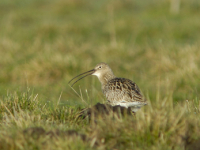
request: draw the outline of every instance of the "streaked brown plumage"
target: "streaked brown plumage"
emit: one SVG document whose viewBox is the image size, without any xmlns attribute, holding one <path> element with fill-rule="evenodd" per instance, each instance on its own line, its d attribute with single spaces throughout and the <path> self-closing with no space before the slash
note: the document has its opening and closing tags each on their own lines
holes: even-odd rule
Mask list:
<svg viewBox="0 0 200 150">
<path fill-rule="evenodd" d="M 96 75 L 101 83 L 103 93 L 107 99 L 109 104 L 113 106 L 119 105 L 127 108 L 130 107 L 131 107 L 132 111 L 135 112 L 142 107 L 142 106 L 147 104 L 146 101 L 146 100 L 141 93 L 140 90 L 136 84 L 132 81 L 128 79 L 123 78 L 119 78 L 115 76 L 109 66 L 105 63 L 100 63 L 96 65 L 94 69 L 91 70 L 81 74 L 75 77 L 71 80 L 70 79 L 69 84 L 71 81 L 79 76 L 86 74 L 86 75 L 82 77 L 73 83 L 72 86 L 78 81 L 83 78 L 89 75 Z"/>
</svg>

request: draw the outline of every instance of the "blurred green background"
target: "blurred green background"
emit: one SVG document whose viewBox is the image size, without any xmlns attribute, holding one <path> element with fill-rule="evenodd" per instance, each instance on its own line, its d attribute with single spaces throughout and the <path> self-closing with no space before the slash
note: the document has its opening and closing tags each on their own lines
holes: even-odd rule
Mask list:
<svg viewBox="0 0 200 150">
<path fill-rule="evenodd" d="M 145 96 L 152 101 L 157 97 L 163 98 L 167 96 L 172 95 L 174 102 L 181 101 L 190 100 L 199 98 L 200 82 L 200 73 L 199 69 L 200 65 L 200 0 L 181 0 L 180 9 L 173 10 L 173 5 L 172 1 L 166 0 L 126 0 L 122 1 L 118 0 L 102 0 L 100 1 L 88 0 L 2 0 L 0 2 L 0 96 L 3 97 L 8 93 L 12 93 L 16 91 L 25 91 L 29 88 L 36 93 L 41 101 L 58 101 L 59 97 L 62 105 L 77 106 L 85 104 L 68 85 L 68 81 L 75 76 L 81 73 L 91 69 L 99 62 L 107 62 L 116 76 L 121 77 L 128 78 L 136 82 Z M 74 88 L 78 93 L 82 92 L 83 98 L 90 105 L 99 102 L 105 102 L 100 83 L 96 77 L 92 76 L 86 78 L 75 84 Z"/>
</svg>

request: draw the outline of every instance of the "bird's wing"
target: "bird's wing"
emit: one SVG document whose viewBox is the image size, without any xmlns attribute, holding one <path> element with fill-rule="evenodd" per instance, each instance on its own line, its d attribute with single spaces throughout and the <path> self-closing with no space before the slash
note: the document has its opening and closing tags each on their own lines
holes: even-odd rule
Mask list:
<svg viewBox="0 0 200 150">
<path fill-rule="evenodd" d="M 146 100 L 145 99 L 141 93 L 139 87 L 132 81 L 128 79 L 122 78 L 115 78 L 111 80 L 110 80 L 105 87 L 104 91 L 103 91 L 107 99 L 111 101 L 125 102 L 132 102 L 145 103 Z"/>
</svg>

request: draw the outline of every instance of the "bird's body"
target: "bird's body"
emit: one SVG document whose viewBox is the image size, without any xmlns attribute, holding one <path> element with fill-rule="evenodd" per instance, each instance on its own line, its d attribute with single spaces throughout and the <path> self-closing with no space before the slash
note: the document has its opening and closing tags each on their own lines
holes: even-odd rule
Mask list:
<svg viewBox="0 0 200 150">
<path fill-rule="evenodd" d="M 135 112 L 142 107 L 142 106 L 147 104 L 146 101 L 146 100 L 141 93 L 140 90 L 136 84 L 132 81 L 128 79 L 123 78 L 119 78 L 115 76 L 109 66 L 105 63 L 98 63 L 94 69 L 87 72 L 86 73 L 90 72 L 89 73 L 81 78 L 79 80 L 88 75 L 96 75 L 101 83 L 103 93 L 107 100 L 110 105 L 114 106 L 119 105 L 126 108 L 131 107 L 132 111 Z M 77 75 L 79 76 L 85 74 L 84 72 L 83 74 Z M 71 82 L 74 78 L 70 81 Z M 77 77 L 76 75 L 75 79 Z M 75 82 L 76 83 L 78 80 Z"/>
<path fill-rule="evenodd" d="M 131 107 L 134 112 L 135 112 L 142 106 L 146 104 L 145 100 L 140 91 L 138 87 L 135 83 L 128 79 L 122 78 L 117 78 L 117 77 L 108 81 L 107 83 L 102 90 L 104 94 L 107 99 L 109 104 L 113 106 L 119 105 L 127 108 L 130 107 Z"/>
</svg>

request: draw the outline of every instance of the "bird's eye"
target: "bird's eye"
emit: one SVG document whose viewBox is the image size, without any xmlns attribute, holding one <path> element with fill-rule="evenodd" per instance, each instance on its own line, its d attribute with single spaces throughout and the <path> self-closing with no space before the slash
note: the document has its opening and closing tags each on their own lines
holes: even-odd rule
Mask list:
<svg viewBox="0 0 200 150">
<path fill-rule="evenodd" d="M 99 70 L 100 69 L 103 67 L 99 66 Z"/>
</svg>

